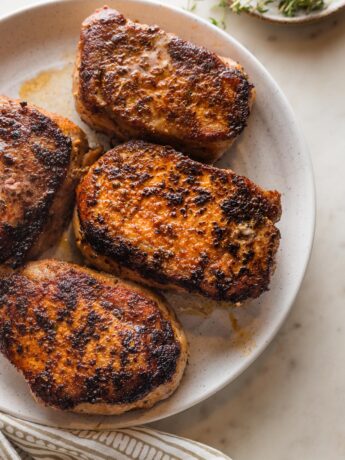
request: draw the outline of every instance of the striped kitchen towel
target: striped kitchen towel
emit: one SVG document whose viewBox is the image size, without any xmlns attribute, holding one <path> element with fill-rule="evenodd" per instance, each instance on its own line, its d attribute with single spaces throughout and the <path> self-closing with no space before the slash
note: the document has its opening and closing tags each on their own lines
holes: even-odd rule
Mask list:
<svg viewBox="0 0 345 460">
<path fill-rule="evenodd" d="M 77 431 L 70 431 L 53 428 L 25 421 L 0 413 L 0 460 L 134 460 L 231 460 L 227 456 L 216 450 L 200 443 L 144 427 L 135 427 L 110 431 L 93 431 L 89 430 Z"/>
</svg>

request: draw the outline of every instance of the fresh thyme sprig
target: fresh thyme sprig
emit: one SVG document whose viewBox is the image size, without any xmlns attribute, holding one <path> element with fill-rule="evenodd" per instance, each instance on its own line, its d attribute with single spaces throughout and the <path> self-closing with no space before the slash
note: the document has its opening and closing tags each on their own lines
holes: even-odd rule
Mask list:
<svg viewBox="0 0 345 460">
<path fill-rule="evenodd" d="M 197 3 L 203 0 L 187 0 L 187 5 L 185 9 L 188 11 L 193 12 L 195 11 L 197 7 Z"/>
<path fill-rule="evenodd" d="M 290 17 L 294 17 L 299 11 L 303 11 L 307 13 L 314 11 L 320 10 L 324 9 L 326 5 L 324 0 L 280 0 L 278 6 L 280 12 L 285 16 Z M 268 10 L 267 6 L 276 0 L 261 0 L 254 4 L 252 0 L 234 0 L 229 2 L 230 10 L 237 14 L 244 12 L 258 11 L 261 14 L 265 14 Z"/>
<path fill-rule="evenodd" d="M 243 12 L 248 12 L 252 10 L 252 5 L 250 4 L 250 0 L 246 1 L 247 0 L 233 0 L 229 5 L 231 11 L 237 14 L 239 14 Z"/>
<path fill-rule="evenodd" d="M 325 8 L 325 4 L 324 0 L 281 0 L 279 3 L 279 10 L 284 16 L 292 17 L 296 16 L 296 12 L 303 11 L 308 13 L 321 10 Z"/>
<path fill-rule="evenodd" d="M 230 9 L 232 11 L 236 13 L 237 14 L 244 12 L 256 11 L 262 14 L 266 13 L 268 10 L 267 6 L 275 1 L 273 0 L 260 0 L 255 3 L 257 4 L 255 4 L 250 0 L 233 0 L 235 1 L 229 3 Z"/>
<path fill-rule="evenodd" d="M 225 30 L 226 28 L 226 19 L 227 9 L 229 5 L 229 4 L 228 0 L 219 0 L 219 1 L 216 6 L 217 7 L 222 9 L 222 15 L 220 19 L 218 21 L 216 18 L 212 17 L 209 18 L 211 23 L 216 26 L 221 28 Z"/>
<path fill-rule="evenodd" d="M 244 12 L 257 12 L 261 14 L 267 13 L 268 9 L 268 5 L 277 1 L 279 11 L 285 16 L 290 17 L 294 17 L 298 12 L 302 11 L 308 13 L 321 10 L 327 7 L 326 0 L 256 0 L 256 4 L 254 0 L 219 0 L 216 6 L 217 7 L 222 9 L 222 15 L 220 19 L 212 17 L 209 18 L 211 23 L 223 29 L 226 29 L 226 15 L 228 8 L 233 12 L 237 14 Z M 203 0 L 187 0 L 186 10 L 193 12 L 197 9 L 197 3 Z"/>
</svg>

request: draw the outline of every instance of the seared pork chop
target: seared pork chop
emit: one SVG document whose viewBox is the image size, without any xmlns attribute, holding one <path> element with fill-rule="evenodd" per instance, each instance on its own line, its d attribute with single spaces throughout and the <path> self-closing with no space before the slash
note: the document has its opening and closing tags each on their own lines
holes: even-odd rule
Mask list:
<svg viewBox="0 0 345 460">
<path fill-rule="evenodd" d="M 16 266 L 26 259 L 36 257 L 57 241 L 70 215 L 70 211 L 73 207 L 74 189 L 80 174 L 80 166 L 84 155 L 88 150 L 88 144 L 84 133 L 74 124 L 66 119 L 20 101 L 0 96 L 0 262 Z"/>
<path fill-rule="evenodd" d="M 138 141 L 133 141 L 119 146 L 103 155 L 90 169 L 81 181 L 77 189 L 77 204 L 74 221 L 77 243 L 87 260 L 97 268 L 157 287 L 188 291 L 201 294 L 217 300 L 226 300 L 234 303 L 257 297 L 268 288 L 280 236 L 279 231 L 274 225 L 281 215 L 280 193 L 273 191 L 265 191 L 246 178 L 228 170 L 223 170 L 196 162 L 170 148 Z"/>
<path fill-rule="evenodd" d="M 25 377 L 34 396 L 41 402 L 54 408 L 76 412 L 104 414 L 119 414 L 135 408 L 147 408 L 168 397 L 177 388 L 185 368 L 187 356 L 187 343 L 181 326 L 163 301 L 152 293 L 136 285 L 124 282 L 109 275 L 99 273 L 71 264 L 54 260 L 44 260 L 29 263 L 17 272 L 10 271 L 0 274 L 0 350 Z"/>
<path fill-rule="evenodd" d="M 114 136 L 121 141 L 140 139 L 171 145 L 197 159 L 211 162 L 219 158 L 246 126 L 254 94 L 254 90 L 242 68 L 236 63 L 166 32 L 157 27 L 133 22 L 115 10 L 105 7 L 98 10 L 83 22 L 80 39 L 74 79 L 74 91 L 77 109 L 82 119 L 95 129 Z"/>
</svg>

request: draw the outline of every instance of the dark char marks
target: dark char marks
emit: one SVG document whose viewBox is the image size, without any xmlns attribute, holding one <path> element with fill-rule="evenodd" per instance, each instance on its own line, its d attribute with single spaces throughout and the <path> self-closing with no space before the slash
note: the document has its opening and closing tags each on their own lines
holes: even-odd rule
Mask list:
<svg viewBox="0 0 345 460">
<path fill-rule="evenodd" d="M 170 322 L 165 319 L 155 300 L 131 289 L 120 282 L 103 282 L 73 265 L 56 261 L 49 261 L 54 278 L 39 280 L 30 279 L 20 272 L 3 274 L 0 278 L 0 349 L 15 366 L 23 372 L 34 394 L 47 404 L 63 409 L 72 409 L 82 403 L 130 404 L 144 397 L 160 385 L 169 382 L 174 375 L 181 350 Z M 27 303 L 18 302 L 18 296 L 27 298 Z M 36 364 L 31 368 L 30 361 L 34 359 Z"/>
<path fill-rule="evenodd" d="M 0 263 L 8 262 L 14 267 L 21 264 L 49 218 L 49 211 L 57 190 L 64 179 L 68 168 L 72 149 L 71 139 L 63 135 L 56 123 L 35 109 L 9 100 L 0 104 L 0 143 L 4 145 L 0 152 L 0 180 L 2 184 L 4 199 L 0 206 L 2 210 L 2 219 L 0 223 Z M 15 222 L 7 218 L 13 208 L 19 209 L 21 214 Z"/>
</svg>

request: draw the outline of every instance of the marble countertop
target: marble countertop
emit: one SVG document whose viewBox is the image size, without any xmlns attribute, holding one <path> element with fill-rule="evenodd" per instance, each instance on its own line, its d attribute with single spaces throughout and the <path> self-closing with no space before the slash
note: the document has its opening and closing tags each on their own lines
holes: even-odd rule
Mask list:
<svg viewBox="0 0 345 460">
<path fill-rule="evenodd" d="M 345 339 L 345 83 L 345 11 L 320 23 L 306 26 L 279 26 L 266 23 L 245 15 L 239 16 L 228 14 L 226 18 L 227 31 L 247 47 L 268 69 L 286 94 L 296 113 L 309 146 L 314 166 L 318 202 L 316 238 L 310 264 L 300 292 L 291 313 L 277 337 L 265 352 L 240 378 L 216 395 L 186 412 L 154 424 L 156 428 L 200 441 L 220 449 L 236 460 L 325 460 L 345 459 L 345 370 L 344 361 Z M 197 1 L 195 13 L 207 18 L 211 16 L 221 20 L 222 10 L 216 6 L 217 0 Z M 0 1 L 0 14 L 37 1 L 25 0 Z M 165 2 L 186 8 L 188 0 L 165 0 Z"/>
</svg>

